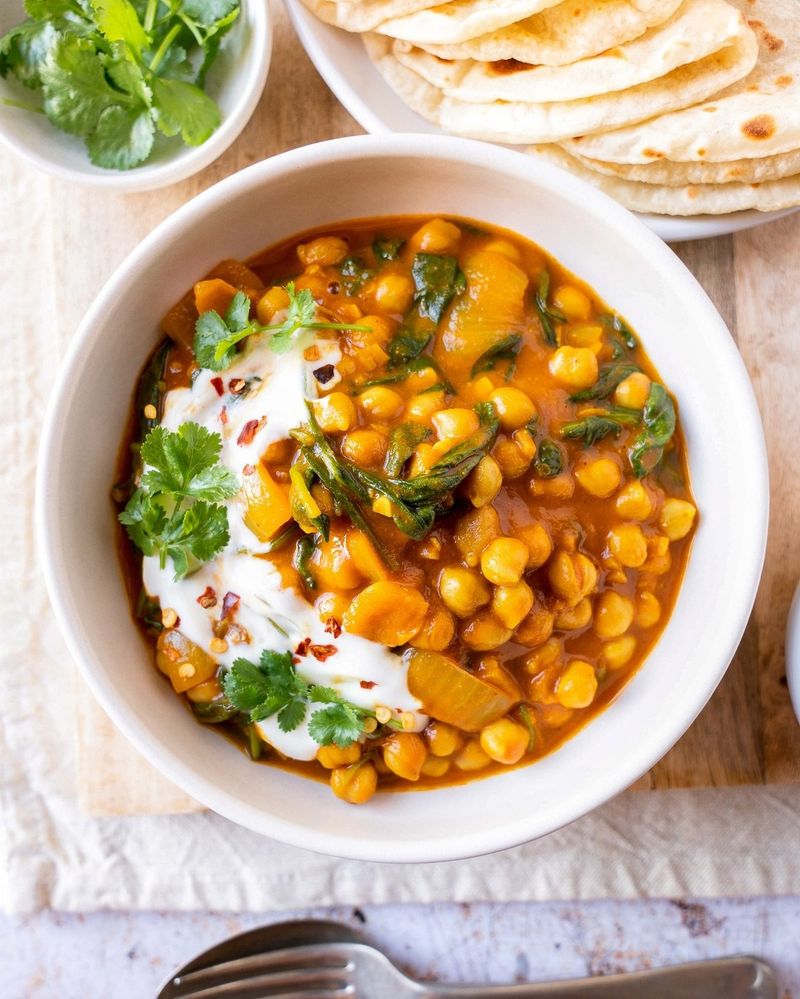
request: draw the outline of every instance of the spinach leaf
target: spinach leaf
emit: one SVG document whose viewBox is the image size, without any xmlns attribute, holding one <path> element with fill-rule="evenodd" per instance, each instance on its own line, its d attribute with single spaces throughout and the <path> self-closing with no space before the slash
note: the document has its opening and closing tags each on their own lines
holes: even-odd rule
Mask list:
<svg viewBox="0 0 800 999">
<path fill-rule="evenodd" d="M 429 343 L 433 335 L 432 331 L 419 330 L 403 327 L 393 336 L 388 345 L 387 350 L 389 357 L 389 366 L 394 367 L 406 365 L 411 361 L 420 356 Z"/>
<path fill-rule="evenodd" d="M 466 290 L 466 279 L 455 257 L 423 253 L 417 253 L 412 264 L 412 275 L 415 286 L 415 302 L 420 316 L 432 320 L 437 326 L 454 297 Z"/>
<path fill-rule="evenodd" d="M 534 305 L 538 315 L 545 343 L 551 346 L 557 346 L 558 342 L 554 326 L 554 324 L 566 323 L 566 317 L 558 310 L 548 305 L 548 301 L 550 286 L 550 276 L 548 270 L 543 270 L 539 278 L 534 299 Z"/>
<path fill-rule="evenodd" d="M 313 590 L 316 589 L 316 581 L 309 564 L 316 547 L 313 536 L 305 534 L 296 541 L 292 562 L 293 568 L 297 571 L 307 589 Z"/>
<path fill-rule="evenodd" d="M 587 445 L 591 445 L 604 438 L 610 436 L 618 437 L 624 426 L 636 426 L 640 421 L 642 416 L 641 411 L 616 407 L 603 414 L 595 414 L 588 416 L 581 420 L 568 423 L 563 425 L 560 432 L 563 437 L 574 440 L 581 440 Z"/>
<path fill-rule="evenodd" d="M 564 470 L 564 458 L 560 447 L 549 438 L 543 438 L 538 444 L 536 456 L 533 465 L 535 473 L 541 478 L 553 478 Z"/>
<path fill-rule="evenodd" d="M 373 252 L 376 258 L 380 261 L 385 262 L 397 259 L 404 244 L 404 240 L 397 238 L 379 238 L 373 244 Z"/>
<path fill-rule="evenodd" d="M 571 395 L 570 400 L 574 402 L 578 402 L 608 398 L 620 383 L 631 374 L 638 372 L 640 368 L 634 363 L 615 363 L 603 366 L 600 370 L 598 378 L 594 385 Z"/>
<path fill-rule="evenodd" d="M 662 458 L 664 448 L 672 438 L 676 425 L 676 415 L 673 403 L 665 388 L 657 383 L 653 383 L 643 410 L 643 428 L 637 436 L 628 451 L 629 459 L 635 475 L 640 478 L 652 471 Z"/>
<path fill-rule="evenodd" d="M 628 350 L 635 350 L 638 346 L 638 341 L 634 333 L 623 319 L 615 313 L 604 314 L 599 317 L 601 323 L 619 336 L 616 339 Z"/>
<path fill-rule="evenodd" d="M 498 341 L 480 355 L 473 365 L 470 374 L 471 379 L 480 373 L 493 369 L 496 364 L 502 361 L 510 361 L 505 378 L 510 378 L 515 370 L 517 357 L 522 344 L 522 336 L 518 334 L 509 334 Z"/>
<path fill-rule="evenodd" d="M 340 266 L 340 272 L 342 279 L 342 284 L 347 294 L 351 295 L 355 294 L 374 273 L 360 258 L 349 256 L 344 260 Z"/>
<path fill-rule="evenodd" d="M 419 444 L 429 439 L 432 435 L 432 430 L 418 423 L 408 422 L 395 427 L 392 432 L 384 466 L 387 474 L 392 477 L 400 476 L 406 462 L 412 455 Z"/>
</svg>

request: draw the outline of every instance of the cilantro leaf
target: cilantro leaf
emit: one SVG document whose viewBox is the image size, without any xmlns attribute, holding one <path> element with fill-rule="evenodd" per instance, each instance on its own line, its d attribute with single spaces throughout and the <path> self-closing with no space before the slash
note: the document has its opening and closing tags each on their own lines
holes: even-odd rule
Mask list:
<svg viewBox="0 0 800 999">
<path fill-rule="evenodd" d="M 152 151 L 154 136 L 154 126 L 148 108 L 126 108 L 113 105 L 102 112 L 95 128 L 85 139 L 90 160 L 94 165 L 110 169 L 124 170 L 135 166 L 145 161 Z"/>
<path fill-rule="evenodd" d="M 110 42 L 120 41 L 125 42 L 138 57 L 149 45 L 150 39 L 139 20 L 136 10 L 128 0 L 91 0 L 91 6 L 99 32 Z"/>
<path fill-rule="evenodd" d="M 43 106 L 49 120 L 59 128 L 71 134 L 86 135 L 94 131 L 103 111 L 116 104 L 130 102 L 130 98 L 113 89 L 107 80 L 102 63 L 98 60 L 94 44 L 88 39 L 72 37 L 61 37 L 51 51 L 51 57 L 41 66 L 40 73 L 44 99 Z"/>
<path fill-rule="evenodd" d="M 53 19 L 74 12 L 75 6 L 74 0 L 25 0 L 24 5 L 26 11 L 31 18 L 38 20 L 42 20 L 46 18 Z"/>
<path fill-rule="evenodd" d="M 219 108 L 215 102 L 196 85 L 179 80 L 156 77 L 153 82 L 154 101 L 156 106 L 158 127 L 166 135 L 171 137 L 179 133 L 186 144 L 194 146 L 201 145 L 217 129 L 221 122 L 221 116 Z"/>
<path fill-rule="evenodd" d="M 466 289 L 466 280 L 458 265 L 456 258 L 451 256 L 417 253 L 412 264 L 412 275 L 416 289 L 415 298 L 419 315 L 438 324 L 441 320 L 452 299 Z"/>
<path fill-rule="evenodd" d="M 288 702 L 278 713 L 277 717 L 279 728 L 284 732 L 289 732 L 293 731 L 304 721 L 307 711 L 307 702 L 301 698 L 297 698 Z"/>
<path fill-rule="evenodd" d="M 183 8 L 184 14 L 201 26 L 209 27 L 227 18 L 234 10 L 238 11 L 239 5 L 239 0 L 184 0 Z"/>
<path fill-rule="evenodd" d="M 360 737 L 363 730 L 363 717 L 354 706 L 345 702 L 337 704 L 331 704 L 314 712 L 309 720 L 309 733 L 314 740 L 322 745 L 334 744 L 341 748 L 345 748 Z"/>
<path fill-rule="evenodd" d="M 40 70 L 61 38 L 53 23 L 28 20 L 14 28 L 0 40 L 0 75 L 5 78 L 12 72 L 19 82 L 32 89 L 39 89 L 42 85 Z"/>
<path fill-rule="evenodd" d="M 239 490 L 236 476 L 217 462 L 222 448 L 220 436 L 195 423 L 188 422 L 181 425 L 176 433 L 160 426 L 155 427 L 148 435 L 141 447 L 141 457 L 148 466 L 152 466 L 143 477 L 143 485 L 153 492 L 164 492 L 179 496 L 214 502 L 232 497 Z"/>
</svg>

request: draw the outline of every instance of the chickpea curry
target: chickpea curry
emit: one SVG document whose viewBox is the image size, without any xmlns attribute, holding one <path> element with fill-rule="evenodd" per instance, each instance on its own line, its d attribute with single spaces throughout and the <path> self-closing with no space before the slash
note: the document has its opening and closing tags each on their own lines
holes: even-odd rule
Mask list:
<svg viewBox="0 0 800 999">
<path fill-rule="evenodd" d="M 453 218 L 393 217 L 347 223 L 286 241 L 247 263 L 223 261 L 178 302 L 162 322 L 165 339 L 142 373 L 114 500 L 119 504 L 123 560 L 137 615 L 155 647 L 155 662 L 200 720 L 236 738 L 253 757 L 329 780 L 334 794 L 350 803 L 365 803 L 377 790 L 440 786 L 530 762 L 554 749 L 610 701 L 645 659 L 669 617 L 687 560 L 696 515 L 676 408 L 633 331 L 588 288 L 534 244 L 506 230 Z"/>
</svg>

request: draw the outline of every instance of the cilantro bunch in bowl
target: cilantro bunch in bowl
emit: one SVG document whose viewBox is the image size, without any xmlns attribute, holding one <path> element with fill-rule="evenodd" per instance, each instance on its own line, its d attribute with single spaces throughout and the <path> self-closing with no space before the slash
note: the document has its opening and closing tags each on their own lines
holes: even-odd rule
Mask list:
<svg viewBox="0 0 800 999">
<path fill-rule="evenodd" d="M 30 101 L 21 89 L 1 102 L 21 111 L 41 112 L 54 127 L 82 139 L 92 165 L 113 170 L 127 170 L 147 162 L 160 144 L 179 138 L 188 146 L 200 146 L 219 128 L 222 118 L 218 103 L 205 91 L 208 74 L 218 56 L 225 37 L 241 15 L 241 0 L 24 0 L 27 19 L 13 27 L 0 40 L 0 75 L 36 92 Z"/>
</svg>

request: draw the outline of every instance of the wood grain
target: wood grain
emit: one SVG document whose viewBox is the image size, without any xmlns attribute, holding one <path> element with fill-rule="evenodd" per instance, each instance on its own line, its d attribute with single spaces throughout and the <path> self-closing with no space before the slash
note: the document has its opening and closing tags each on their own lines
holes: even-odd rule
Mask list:
<svg viewBox="0 0 800 999">
<path fill-rule="evenodd" d="M 800 733 L 790 709 L 784 677 L 783 632 L 792 589 L 800 573 L 800 508 L 796 485 L 800 480 L 800 404 L 796 387 L 800 382 L 800 354 L 796 342 L 800 316 L 800 215 L 744 234 L 678 245 L 675 249 L 708 292 L 738 341 L 756 387 L 765 421 L 773 477 L 771 535 L 764 578 L 750 625 L 725 679 L 688 733 L 635 788 L 697 787 L 800 780 Z M 190 197 L 233 172 L 286 149 L 336 136 L 356 134 L 362 131 L 328 91 L 295 38 L 282 6 L 272 3 L 275 39 L 272 69 L 264 96 L 243 135 L 223 157 L 193 179 L 162 191 L 127 196 L 74 188 L 52 180 L 51 226 L 61 347 L 107 276 L 146 233 Z M 84 806 L 90 811 L 106 814 L 176 811 L 196 807 L 139 759 L 83 690 L 81 697 L 79 742 Z M 742 454 L 742 475 L 747 475 L 747 456 Z"/>
</svg>

